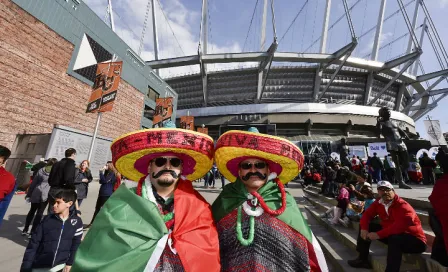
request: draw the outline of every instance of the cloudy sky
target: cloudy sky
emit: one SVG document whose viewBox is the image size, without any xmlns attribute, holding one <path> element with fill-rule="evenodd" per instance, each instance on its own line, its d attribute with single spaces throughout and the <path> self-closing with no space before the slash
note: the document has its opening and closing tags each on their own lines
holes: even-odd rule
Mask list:
<svg viewBox="0 0 448 272">
<path fill-rule="evenodd" d="M 263 0 L 208 0 L 208 24 L 207 28 L 208 46 L 208 53 L 222 53 L 252 51 L 260 51 L 261 24 Z M 274 2 L 275 26 L 279 44 L 278 51 L 318 53 L 322 28 L 324 8 L 327 0 L 278 0 Z M 202 0 L 155 0 L 158 24 L 159 48 L 159 59 L 197 54 L 199 42 Z M 147 8 L 148 0 L 112 0 L 117 34 L 133 49 L 138 53 Z M 397 0 L 387 0 L 385 18 L 390 17 L 384 24 L 382 34 L 378 61 L 386 61 L 405 54 L 410 35 L 404 36 L 408 32 L 401 12 L 396 12 L 399 8 Z M 352 55 L 356 57 L 370 58 L 375 30 L 369 32 L 376 24 L 381 0 L 348 0 L 349 7 L 355 4 L 351 14 L 356 36 L 360 37 L 358 47 Z M 335 25 L 329 30 L 327 52 L 333 52 L 350 42 L 350 31 L 345 17 L 334 25 L 344 13 L 342 0 L 332 0 L 330 26 Z M 425 2 L 444 46 L 448 48 L 448 26 L 446 18 L 448 11 L 448 0 L 426 0 Z M 424 71 L 428 73 L 441 69 L 429 39 L 426 35 L 422 47 L 424 52 L 421 61 Z M 151 12 L 149 12 L 148 21 L 142 45 L 141 56 L 144 60 L 154 60 Z M 443 130 L 448 133 L 448 121 L 447 117 L 448 98 L 444 98 L 429 114 L 434 120 L 440 120 Z M 160 72 L 164 78 L 200 71 L 198 66 L 189 66 L 170 69 L 164 69 Z M 102 19 L 106 17 L 107 0 L 84 0 Z M 266 37 L 266 49 L 272 43 L 274 35 L 270 5 L 269 3 Z M 255 65 L 255 63 L 209 64 L 209 70 L 218 70 Z M 407 7 L 407 15 L 412 18 L 415 6 L 415 0 L 402 0 Z M 417 129 L 422 136 L 426 135 L 422 117 L 417 123 Z M 421 8 L 416 26 L 422 25 L 425 16 Z M 448 88 L 448 84 L 445 80 L 434 89 Z M 417 39 L 420 39 L 421 27 L 416 30 Z M 276 65 L 288 65 L 283 62 Z M 417 74 L 423 74 L 420 68 Z M 448 63 L 444 62 L 446 68 Z"/>
</svg>

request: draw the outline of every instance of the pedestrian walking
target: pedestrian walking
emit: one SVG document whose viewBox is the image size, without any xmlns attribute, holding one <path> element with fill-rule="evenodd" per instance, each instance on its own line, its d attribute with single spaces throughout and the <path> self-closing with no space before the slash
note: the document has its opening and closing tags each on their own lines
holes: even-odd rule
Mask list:
<svg viewBox="0 0 448 272">
<path fill-rule="evenodd" d="M 84 160 L 75 171 L 75 182 L 74 182 L 76 189 L 77 195 L 78 207 L 80 207 L 82 202 L 86 197 L 87 199 L 89 183 L 92 182 L 93 178 L 91 172 L 89 168 L 90 165 L 88 160 Z"/>
<path fill-rule="evenodd" d="M 21 235 L 26 235 L 30 236 L 34 232 L 41 221 L 43 214 L 48 203 L 48 194 L 50 189 L 50 185 L 48 183 L 49 176 L 53 165 L 57 162 L 57 158 L 52 158 L 47 161 L 46 166 L 37 170 L 32 182 L 25 197 L 26 201 L 31 203 L 31 206 L 26 218 L 25 225 Z M 33 222 L 31 232 L 32 233 L 28 233 L 29 227 L 32 220 Z"/>
</svg>

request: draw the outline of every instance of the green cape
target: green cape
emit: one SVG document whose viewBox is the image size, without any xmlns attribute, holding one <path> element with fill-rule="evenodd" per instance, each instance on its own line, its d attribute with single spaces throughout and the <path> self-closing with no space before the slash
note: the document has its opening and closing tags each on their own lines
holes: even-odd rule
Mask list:
<svg viewBox="0 0 448 272">
<path fill-rule="evenodd" d="M 158 209 L 155 204 L 135 194 L 135 190 L 129 189 L 122 185 L 114 193 L 108 200 L 97 215 L 94 223 L 81 244 L 77 251 L 74 263 L 71 272 L 82 272 L 93 271 L 97 272 L 106 271 L 143 271 L 158 242 L 168 231 Z M 132 231 L 127 231 L 132 227 Z"/>
</svg>

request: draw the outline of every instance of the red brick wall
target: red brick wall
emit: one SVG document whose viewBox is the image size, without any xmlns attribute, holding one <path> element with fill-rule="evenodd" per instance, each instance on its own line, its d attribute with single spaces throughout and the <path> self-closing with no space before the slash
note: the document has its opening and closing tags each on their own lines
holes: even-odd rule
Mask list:
<svg viewBox="0 0 448 272">
<path fill-rule="evenodd" d="M 12 146 L 17 134 L 51 133 L 54 124 L 59 124 L 89 132 L 93 132 L 97 114 L 85 114 L 87 102 L 91 92 L 91 87 L 66 73 L 72 54 L 74 46 L 29 14 L 9 0 L 0 0 L 0 145 Z M 114 138 L 124 133 L 139 129 L 145 96 L 122 79 L 113 111 L 103 114 L 99 135 Z"/>
</svg>

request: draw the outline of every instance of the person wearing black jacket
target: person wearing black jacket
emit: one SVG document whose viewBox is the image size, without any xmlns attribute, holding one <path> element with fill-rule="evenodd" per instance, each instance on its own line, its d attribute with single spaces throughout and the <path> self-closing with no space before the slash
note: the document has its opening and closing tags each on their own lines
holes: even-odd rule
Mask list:
<svg viewBox="0 0 448 272">
<path fill-rule="evenodd" d="M 77 152 L 74 148 L 70 148 L 65 151 L 65 158 L 54 164 L 51 170 L 48 181 L 49 185 L 51 186 L 48 197 L 49 205 L 49 213 L 53 212 L 51 211 L 54 204 L 54 197 L 61 189 L 66 188 L 75 189 L 75 184 L 74 186 L 75 179 L 76 165 L 75 161 Z"/>
<path fill-rule="evenodd" d="M 33 233 L 25 252 L 21 267 L 20 272 L 30 272 L 34 269 L 46 269 L 54 271 L 69 271 L 73 263 L 76 251 L 80 245 L 83 232 L 83 224 L 81 218 L 77 216 L 74 211 L 70 213 L 70 208 L 77 199 L 76 193 L 72 190 L 66 189 L 61 189 L 55 196 L 55 203 L 53 206 L 54 213 L 46 216 Z"/>
</svg>

